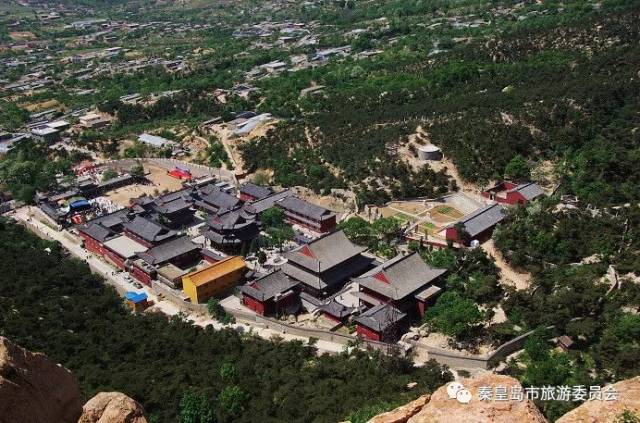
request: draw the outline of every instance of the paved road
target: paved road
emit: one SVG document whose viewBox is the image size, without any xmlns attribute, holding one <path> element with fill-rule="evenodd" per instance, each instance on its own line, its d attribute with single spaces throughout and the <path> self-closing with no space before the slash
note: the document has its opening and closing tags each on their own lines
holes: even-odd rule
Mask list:
<svg viewBox="0 0 640 423">
<path fill-rule="evenodd" d="M 32 217 L 33 211 L 31 207 L 23 207 L 13 212 L 10 216 L 25 223 L 28 228 L 38 235 L 57 241 L 74 256 L 88 263 L 92 271 L 101 275 L 109 285 L 114 286 L 121 296 L 127 291 L 145 292 L 150 300 L 154 302 L 154 308 L 168 315 L 172 316 L 181 312 L 180 308 L 172 302 L 158 297 L 152 289 L 144 285 L 142 289 L 138 289 L 125 279 L 127 273 L 116 270 L 113 266 L 94 254 L 81 247 L 79 243 L 73 241 L 69 238 L 70 234 L 65 235 L 65 231 L 57 231 Z M 184 312 L 185 318 L 192 321 L 194 325 L 203 327 L 210 325 L 219 330 L 225 327 L 231 327 L 242 333 L 250 332 L 265 339 L 269 339 L 274 336 L 278 336 L 288 341 L 295 340 L 307 342 L 309 338 L 296 336 L 254 326 L 247 323 L 238 323 L 226 326 L 204 313 Z M 319 340 L 316 344 L 316 348 L 321 352 L 337 353 L 343 351 L 344 347 L 342 344 Z"/>
</svg>

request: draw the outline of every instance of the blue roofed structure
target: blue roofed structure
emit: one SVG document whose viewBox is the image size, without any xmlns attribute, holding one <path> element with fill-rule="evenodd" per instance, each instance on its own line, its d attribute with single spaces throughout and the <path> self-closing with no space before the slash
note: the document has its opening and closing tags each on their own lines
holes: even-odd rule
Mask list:
<svg viewBox="0 0 640 423">
<path fill-rule="evenodd" d="M 141 293 L 134 292 L 132 291 L 128 291 L 130 292 L 126 292 L 125 297 L 127 300 L 132 302 L 136 304 L 143 302 L 147 300 L 147 294 L 143 292 Z"/>
</svg>

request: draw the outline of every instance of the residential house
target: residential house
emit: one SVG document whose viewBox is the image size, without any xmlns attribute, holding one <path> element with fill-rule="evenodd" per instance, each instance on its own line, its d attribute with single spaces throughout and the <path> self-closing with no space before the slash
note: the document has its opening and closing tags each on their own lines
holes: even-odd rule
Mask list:
<svg viewBox="0 0 640 423">
<path fill-rule="evenodd" d="M 125 293 L 125 299 L 126 303 L 134 312 L 141 312 L 145 310 L 149 305 L 147 294 L 143 292 L 140 293 L 136 292 L 130 291 Z"/>
<path fill-rule="evenodd" d="M 250 202 L 248 202 L 242 207 L 248 212 L 257 215 L 259 215 L 266 210 L 272 207 L 274 207 L 277 202 L 287 197 L 295 195 L 290 190 L 284 190 Z"/>
<path fill-rule="evenodd" d="M 122 235 L 108 240 L 103 243 L 104 248 L 104 252 L 103 256 L 121 269 L 125 270 L 127 261 L 135 258 L 140 253 L 145 252 L 149 249 L 147 247 L 128 237 Z"/>
</svg>

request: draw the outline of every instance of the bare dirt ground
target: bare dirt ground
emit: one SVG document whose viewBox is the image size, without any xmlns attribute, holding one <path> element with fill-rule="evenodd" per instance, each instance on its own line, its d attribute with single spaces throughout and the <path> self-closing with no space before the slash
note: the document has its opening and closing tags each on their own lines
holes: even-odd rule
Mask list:
<svg viewBox="0 0 640 423">
<path fill-rule="evenodd" d="M 9 37 L 14 41 L 18 41 L 33 40 L 37 39 L 36 35 L 32 32 L 28 31 L 17 31 L 15 32 L 11 32 L 9 33 Z"/>
<path fill-rule="evenodd" d="M 321 206 L 338 213 L 346 213 L 354 209 L 354 204 L 352 200 L 347 197 L 344 200 L 333 195 L 323 196 L 316 194 L 308 188 L 296 186 L 292 189 L 298 196 L 305 200 Z"/>
<path fill-rule="evenodd" d="M 516 271 L 510 264 L 506 262 L 500 251 L 496 248 L 493 240 L 488 240 L 481 245 L 482 249 L 489 255 L 495 259 L 496 267 L 497 265 L 501 272 L 501 283 L 514 287 L 519 290 L 527 289 L 530 285 L 531 279 L 531 274 L 529 273 Z"/>
<path fill-rule="evenodd" d="M 122 206 L 128 206 L 131 199 L 145 195 L 152 196 L 165 191 L 175 191 L 182 188 L 182 182 L 168 175 L 166 169 L 148 163 L 144 165 L 145 172 L 149 173 L 147 177 L 151 183 L 149 184 L 136 184 L 127 186 L 108 192 L 105 196 L 113 202 Z"/>
</svg>

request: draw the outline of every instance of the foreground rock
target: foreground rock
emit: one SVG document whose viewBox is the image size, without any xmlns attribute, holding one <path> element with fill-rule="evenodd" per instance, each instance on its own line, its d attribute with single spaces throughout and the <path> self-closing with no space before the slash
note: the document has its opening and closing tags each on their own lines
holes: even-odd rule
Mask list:
<svg viewBox="0 0 640 423">
<path fill-rule="evenodd" d="M 547 421 L 541 413 L 530 400 L 479 401 L 479 387 L 506 387 L 509 394 L 512 387 L 522 387 L 516 379 L 507 376 L 488 374 L 476 378 L 463 379 L 459 382 L 469 391 L 471 399 L 469 403 L 463 403 L 454 398 L 450 398 L 447 392 L 447 386 L 440 387 L 430 396 L 425 396 L 405 406 L 373 418 L 369 423 L 490 423 L 546 423 Z M 423 406 L 418 407 L 421 402 Z"/>
<path fill-rule="evenodd" d="M 508 393 L 514 386 L 521 387 L 520 383 L 512 377 L 492 374 L 486 374 L 476 378 L 463 379 L 459 382 L 471 393 L 472 400 L 467 404 L 461 403 L 455 399 L 449 398 L 446 386 L 441 387 L 433 393 L 429 402 L 421 411 L 409 420 L 410 423 L 481 423 L 485 422 L 498 423 L 528 422 L 535 423 L 542 423 L 547 421 L 531 400 L 479 401 L 479 387 L 506 387 Z"/>
<path fill-rule="evenodd" d="M 612 423 L 622 421 L 621 416 L 625 411 L 631 412 L 637 416 L 640 415 L 640 377 L 636 377 L 631 379 L 619 382 L 612 385 L 618 393 L 618 398 L 614 401 L 589 401 L 584 403 L 575 409 L 569 412 L 556 421 L 559 423 Z"/>
<path fill-rule="evenodd" d="M 411 417 L 415 415 L 430 401 L 430 395 L 425 395 L 403 406 L 397 408 L 389 412 L 374 417 L 369 423 L 406 423 Z"/>
<path fill-rule="evenodd" d="M 68 370 L 54 362 L 43 354 L 30 352 L 13 344 L 6 338 L 0 336 L 0 423 L 48 423 L 52 422 L 61 423 L 76 423 L 82 411 L 82 404 L 81 395 L 75 378 Z"/>
<path fill-rule="evenodd" d="M 103 392 L 98 394 L 86 403 L 83 408 L 82 414 L 77 423 L 147 423 L 142 406 L 132 399 L 125 395 L 118 392 Z"/>
<path fill-rule="evenodd" d="M 141 405 L 125 395 L 117 392 L 99 393 L 83 406 L 81 394 L 75 378 L 70 371 L 57 364 L 41 353 L 33 353 L 13 344 L 6 338 L 0 336 L 0 423 L 147 423 Z"/>
</svg>

